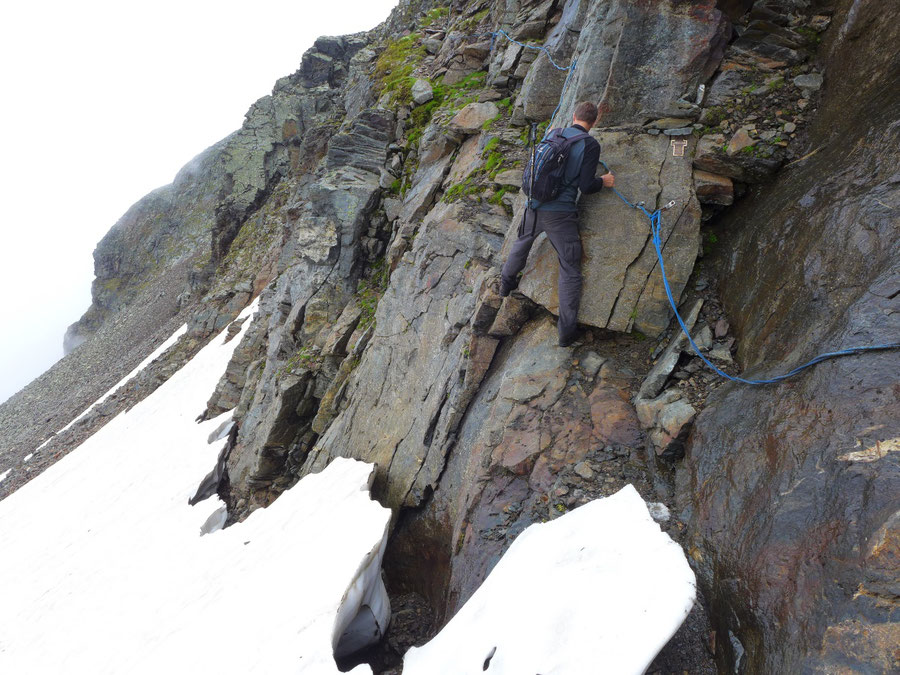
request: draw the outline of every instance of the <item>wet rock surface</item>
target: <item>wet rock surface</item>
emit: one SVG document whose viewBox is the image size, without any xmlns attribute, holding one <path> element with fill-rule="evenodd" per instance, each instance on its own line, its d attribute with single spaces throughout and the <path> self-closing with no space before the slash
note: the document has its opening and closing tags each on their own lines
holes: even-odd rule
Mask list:
<svg viewBox="0 0 900 675">
<path fill-rule="evenodd" d="M 896 451 L 900 365 L 896 351 L 826 362 L 786 383 L 759 388 L 727 386 L 714 393 L 697 420 L 679 476 L 678 500 L 688 526 L 688 546 L 711 603 L 719 667 L 765 672 L 854 670 L 880 672 L 896 670 L 896 560 L 890 561 L 897 540 L 896 499 L 900 485 Z M 900 335 L 897 307 L 899 253 L 896 236 L 898 120 L 896 95 L 856 99 L 849 111 L 847 93 L 863 71 L 871 74 L 872 62 L 846 42 L 847 32 L 862 31 L 873 46 L 891 38 L 892 23 L 864 23 L 878 11 L 875 3 L 841 4 L 833 22 L 844 26 L 829 45 L 827 68 L 835 85 L 823 91 L 822 120 L 810 140 L 821 151 L 786 171 L 763 195 L 746 200 L 726 221 L 732 235 L 720 258 L 721 294 L 739 340 L 738 355 L 750 376 L 784 371 L 818 353 L 858 345 L 890 342 Z M 820 178 L 826 172 L 833 190 L 823 190 Z M 752 305 L 766 311 L 744 311 Z"/>
</svg>

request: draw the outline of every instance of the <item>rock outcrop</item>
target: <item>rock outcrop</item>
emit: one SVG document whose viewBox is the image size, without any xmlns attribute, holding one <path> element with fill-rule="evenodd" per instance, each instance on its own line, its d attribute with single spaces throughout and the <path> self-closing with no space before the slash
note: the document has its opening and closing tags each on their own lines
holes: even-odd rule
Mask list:
<svg viewBox="0 0 900 675">
<path fill-rule="evenodd" d="M 579 318 L 586 334 L 573 349 L 555 346 L 556 260 L 550 243 L 538 239 L 517 292 L 500 299 L 497 273 L 515 236 L 524 203 L 519 191 L 530 122 L 565 124 L 577 100 L 595 99 L 604 112 L 593 132 L 624 196 L 653 211 L 662 207 L 662 252 L 673 295 L 702 354 L 727 372 L 755 376 L 784 371 L 824 350 L 896 340 L 898 287 L 897 56 L 882 47 L 900 38 L 870 0 L 788 1 L 484 0 L 450 3 L 401 1 L 385 23 L 369 33 L 318 39 L 293 72 L 250 108 L 242 128 L 198 157 L 169 185 L 134 205 L 98 247 L 93 306 L 67 337 L 74 350 L 56 377 L 94 373 L 118 329 L 134 346 L 128 364 L 173 315 L 189 327 L 176 355 L 153 368 L 109 412 L 134 404 L 253 300 L 260 309 L 242 336 L 201 417 L 234 411 L 227 444 L 203 487 L 222 496 L 232 525 L 341 456 L 375 464 L 373 495 L 395 511 L 384 564 L 389 591 L 416 597 L 444 622 L 467 601 L 520 531 L 632 483 L 646 501 L 666 501 L 675 515 L 663 527 L 687 548 L 704 598 L 657 665 L 664 671 L 713 672 L 706 644 L 713 644 L 720 669 L 750 672 L 892 670 L 896 610 L 897 356 L 886 352 L 826 363 L 788 383 L 761 388 L 719 384 L 673 323 L 646 217 L 608 190 L 582 199 L 585 291 Z M 0 407 L 5 447 L 23 455 L 38 446 L 42 418 L 58 430 L 79 411 L 48 414 L 58 398 L 38 406 L 24 427 L 6 423 L 45 397 L 43 386 Z M 388 633 L 386 652 L 412 640 Z M 59 454 L 68 441 L 62 436 L 48 446 Z M 710 641 L 704 606 L 716 631 Z M 544 45 L 548 55 L 517 42 Z"/>
<path fill-rule="evenodd" d="M 712 606 L 720 667 L 749 672 L 888 672 L 897 669 L 897 545 L 899 534 L 897 516 L 900 359 L 894 351 L 827 362 L 783 384 L 754 388 L 728 385 L 715 394 L 697 420 L 680 476 L 678 497 L 688 522 L 690 550 Z M 827 84 L 810 145 L 819 152 L 783 172 L 766 191 L 744 201 L 723 226 L 731 233 L 721 256 L 721 294 L 740 341 L 738 355 L 752 377 L 784 371 L 821 352 L 895 341 L 900 333 L 897 299 L 900 288 L 900 250 L 897 239 L 900 186 L 896 171 L 900 145 L 896 76 L 900 62 L 879 47 L 898 39 L 895 23 L 878 20 L 878 2 L 841 2 L 824 49 Z"/>
</svg>

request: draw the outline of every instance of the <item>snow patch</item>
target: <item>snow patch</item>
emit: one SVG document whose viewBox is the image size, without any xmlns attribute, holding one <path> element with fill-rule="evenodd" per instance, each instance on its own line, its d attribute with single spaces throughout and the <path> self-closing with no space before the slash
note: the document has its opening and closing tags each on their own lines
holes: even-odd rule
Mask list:
<svg viewBox="0 0 900 675">
<path fill-rule="evenodd" d="M 367 494 L 374 467 L 351 459 L 335 459 L 322 473 L 306 477 L 267 508 L 255 511 L 243 522 L 221 530 L 225 505 L 216 497 L 191 508 L 186 501 L 215 461 L 225 441 L 207 443 L 211 433 L 230 418 L 230 412 L 202 423 L 195 422 L 242 336 L 225 343 L 224 331 L 165 383 L 131 410 L 121 413 L 79 447 L 0 503 L 0 579 L 5 580 L 0 603 L 0 673 L 179 673 L 264 674 L 293 672 L 338 673 L 333 654 L 334 636 L 352 625 L 360 609 L 381 617 L 380 567 L 390 513 Z M 368 666 L 358 666 L 353 674 L 372 673 Z"/>
<path fill-rule="evenodd" d="M 404 658 L 404 675 L 458 675 L 484 673 L 491 675 L 614 673 L 621 675 L 643 672 L 690 612 L 695 596 L 695 578 L 680 546 L 661 531 L 633 486 L 629 485 L 612 496 L 590 502 L 553 521 L 528 527 L 515 541 L 477 591 L 435 638 L 421 648 L 411 648 Z"/>
<path fill-rule="evenodd" d="M 0 482 L 1 482 L 9 475 L 12 470 L 13 469 L 7 469 L 6 471 L 1 474 L 0 475 Z"/>
<path fill-rule="evenodd" d="M 25 463 L 32 459 L 34 455 L 34 453 L 28 453 L 23 459 L 23 463 Z"/>
</svg>

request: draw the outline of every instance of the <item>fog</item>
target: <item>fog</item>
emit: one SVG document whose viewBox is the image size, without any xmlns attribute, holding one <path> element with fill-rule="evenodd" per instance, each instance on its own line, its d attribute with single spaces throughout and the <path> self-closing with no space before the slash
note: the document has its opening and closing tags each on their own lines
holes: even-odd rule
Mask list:
<svg viewBox="0 0 900 675">
<path fill-rule="evenodd" d="M 307 0 L 260 0 L 252 4 L 224 0 L 158 0 L 150 4 L 87 0 L 77 3 L 54 0 L 44 3 L 6 3 L 0 35 L 0 71 L 3 90 L 0 123 L 3 134 L 3 158 L 0 164 L 0 290 L 0 403 L 61 358 L 64 331 L 89 307 L 95 245 L 129 206 L 153 189 L 171 182 L 179 168 L 198 153 L 240 127 L 245 112 L 256 99 L 269 93 L 276 80 L 298 68 L 302 54 L 319 35 L 349 33 L 370 29 L 385 19 L 397 0 L 346 0 L 340 3 L 314 3 Z"/>
</svg>

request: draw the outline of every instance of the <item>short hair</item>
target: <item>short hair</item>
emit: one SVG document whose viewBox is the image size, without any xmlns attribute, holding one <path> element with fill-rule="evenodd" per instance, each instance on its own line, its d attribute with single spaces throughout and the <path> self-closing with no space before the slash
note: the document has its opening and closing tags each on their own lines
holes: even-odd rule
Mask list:
<svg viewBox="0 0 900 675">
<path fill-rule="evenodd" d="M 598 116 L 598 109 L 596 105 L 589 101 L 582 101 L 575 106 L 574 113 L 575 118 L 593 125 L 595 123 Z"/>
</svg>

